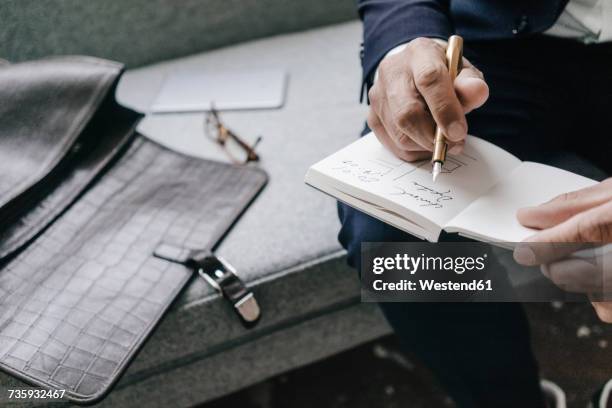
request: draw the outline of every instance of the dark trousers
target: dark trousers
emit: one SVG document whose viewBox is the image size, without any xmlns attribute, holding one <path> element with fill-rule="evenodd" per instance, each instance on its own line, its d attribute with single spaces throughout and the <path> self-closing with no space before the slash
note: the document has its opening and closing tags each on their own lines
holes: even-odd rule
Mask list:
<svg viewBox="0 0 612 408">
<path fill-rule="evenodd" d="M 522 159 L 550 164 L 596 179 L 607 178 L 612 166 L 612 44 L 584 45 L 571 41 L 540 36 L 529 39 L 466 43 L 465 54 L 484 74 L 490 89 L 490 98 L 482 108 L 468 115 L 469 133 L 491 141 Z M 530 344 L 529 326 L 522 305 L 517 303 L 388 303 L 379 305 L 406 349 L 415 354 L 430 367 L 460 407 L 545 407 L 539 388 L 538 368 Z M 342 224 L 339 239 L 348 252 L 348 262 L 359 270 L 361 242 L 415 241 L 414 237 L 340 203 L 339 213 Z"/>
</svg>

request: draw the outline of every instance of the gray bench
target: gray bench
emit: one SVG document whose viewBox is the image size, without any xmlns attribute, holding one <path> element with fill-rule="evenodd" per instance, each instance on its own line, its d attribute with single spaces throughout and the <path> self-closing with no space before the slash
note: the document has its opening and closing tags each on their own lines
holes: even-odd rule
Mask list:
<svg viewBox="0 0 612 408">
<path fill-rule="evenodd" d="M 290 75 L 286 106 L 279 110 L 223 113 L 222 119 L 243 137 L 265 136 L 259 148 L 263 166 L 270 175 L 270 183 L 225 240 L 217 252 L 233 263 L 246 282 L 254 289 L 264 316 L 256 328 L 244 330 L 228 305 L 204 282 L 196 279 L 186 288 L 102 406 L 186 406 L 210 400 L 280 373 L 323 358 L 390 332 L 375 305 L 360 303 L 356 273 L 345 265 L 344 254 L 335 238 L 339 227 L 334 201 L 302 184 L 307 166 L 356 138 L 365 119 L 365 107 L 358 104 L 360 73 L 358 56 L 361 33 L 360 23 L 354 21 L 298 33 L 272 37 L 129 70 L 117 91 L 120 102 L 145 112 L 167 72 L 176 69 L 196 69 L 206 71 L 252 67 L 285 67 Z M 11 16 L 12 28 L 0 27 L 0 57 L 17 60 L 53 53 L 83 53 L 121 60 L 137 65 L 230 42 L 354 18 L 353 1 L 187 1 L 173 7 L 170 0 L 142 1 L 109 1 L 89 2 L 77 9 L 79 1 L 19 0 L 0 4 L 0 14 Z M 189 154 L 218 158 L 219 152 L 203 138 L 202 114 L 173 114 L 146 117 L 139 129 L 154 140 Z M 71 7 L 93 22 L 78 22 L 58 14 L 72 12 Z M 0 386 L 20 386 L 19 381 L 0 373 Z M 111 21 L 112 13 L 126 9 L 119 21 Z M 43 16 L 49 16 L 46 26 L 42 24 Z M 75 29 L 86 33 L 81 39 Z"/>
</svg>

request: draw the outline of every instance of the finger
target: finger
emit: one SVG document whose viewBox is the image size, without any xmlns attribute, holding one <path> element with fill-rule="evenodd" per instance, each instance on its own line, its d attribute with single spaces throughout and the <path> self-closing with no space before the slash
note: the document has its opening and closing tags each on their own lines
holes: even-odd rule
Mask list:
<svg viewBox="0 0 612 408">
<path fill-rule="evenodd" d="M 575 243 L 545 242 L 521 242 L 523 243 L 518 243 L 514 250 L 513 256 L 515 261 L 521 265 L 530 266 L 542 265 L 566 258 L 575 252 L 585 247 L 584 243 Z"/>
<path fill-rule="evenodd" d="M 612 179 L 608 179 L 601 183 L 584 189 L 563 194 L 556 197 L 548 202 L 536 207 L 529 207 L 520 209 L 516 215 L 520 223 L 527 227 L 543 229 L 551 227 L 567 220 L 573 216 L 584 211 L 612 200 Z"/>
<path fill-rule="evenodd" d="M 465 142 L 464 141 L 451 145 L 449 143 L 448 150 L 449 154 L 456 155 L 458 155 L 462 153 L 465 146 Z"/>
<path fill-rule="evenodd" d="M 514 253 L 514 259 L 519 263 L 525 265 L 535 265 L 547 263 L 560 259 L 590 244 L 612 242 L 612 201 L 583 212 L 558 225 L 541 231 L 528 238 L 516 247 Z"/>
<path fill-rule="evenodd" d="M 607 323 L 612 323 L 612 302 L 591 302 L 599 318 L 603 321 Z"/>
<path fill-rule="evenodd" d="M 375 134 L 380 142 L 397 157 L 410 162 L 419 160 L 430 156 L 431 152 L 420 150 L 410 151 L 399 149 L 387 132 L 376 114 L 371 109 L 368 118 L 368 125 Z"/>
<path fill-rule="evenodd" d="M 432 158 L 431 157 L 431 152 L 427 151 L 416 151 L 412 152 L 404 152 L 403 156 L 405 157 L 403 159 L 409 162 L 414 162 Z"/>
<path fill-rule="evenodd" d="M 381 120 L 380 116 L 371 110 L 369 115 L 375 115 L 375 118 L 369 118 L 369 121 L 372 121 L 374 126 L 381 127 L 384 131 L 383 133 L 387 135 L 388 142 L 394 144 L 396 149 L 407 152 L 424 151 L 428 151 L 400 131 L 387 121 Z"/>
<path fill-rule="evenodd" d="M 569 258 L 543 266 L 542 271 L 552 282 L 562 289 L 571 289 L 572 292 L 587 293 L 601 293 L 604 285 L 601 270 L 597 265 L 586 260 L 574 258 Z"/>
<path fill-rule="evenodd" d="M 579 258 L 587 261 L 597 266 L 602 272 L 603 276 L 608 277 L 612 289 L 612 252 L 608 250 L 612 248 L 612 244 L 601 246 L 595 246 L 589 243 L 557 242 L 522 242 L 517 244 L 514 250 L 514 259 L 520 264 L 528 266 L 533 266 L 547 264 L 570 257 Z"/>
<path fill-rule="evenodd" d="M 382 142 L 384 146 L 396 156 L 407 162 L 413 162 L 425 159 L 429 159 L 431 156 L 431 152 L 422 150 L 415 150 L 411 151 L 400 149 L 392 138 L 388 137 L 387 139 Z"/>
<path fill-rule="evenodd" d="M 419 96 L 412 96 L 410 102 L 406 101 L 403 107 L 391 107 L 393 103 L 390 97 L 388 106 L 381 112 L 382 121 L 385 128 L 400 149 L 409 150 L 414 150 L 415 145 L 419 147 L 419 150 L 433 151 L 433 143 L 434 123 L 427 111 L 424 102 L 418 101 Z"/>
<path fill-rule="evenodd" d="M 550 228 L 543 230 L 528 238 L 526 241 L 533 242 L 574 243 L 607 243 L 612 242 L 612 201 L 590 209 L 576 215 L 561 223 Z"/>
<path fill-rule="evenodd" d="M 403 151 L 404 160 L 411 161 L 420 160 L 424 158 L 430 157 L 433 150 L 433 136 L 429 137 L 427 133 L 420 132 L 417 128 L 413 128 L 411 133 L 407 133 L 403 131 L 395 125 L 393 120 L 384 118 L 381 122 L 386 132 L 390 137 L 396 148 L 391 150 Z M 460 154 L 463 150 L 465 142 L 463 141 L 458 143 L 448 143 L 449 154 Z M 427 114 L 429 123 L 433 126 L 433 122 Z M 383 112 L 390 112 L 386 108 Z M 433 133 L 433 128 L 431 132 Z"/>
<path fill-rule="evenodd" d="M 398 140 L 402 134 L 406 135 L 425 149 L 432 151 L 433 147 L 434 130 L 435 124 L 428 110 L 424 100 L 414 85 L 410 72 L 407 68 L 407 62 L 396 63 L 396 59 L 406 58 L 406 54 L 399 54 L 389 58 L 386 65 L 390 68 L 382 67 L 379 71 L 379 85 L 383 89 L 379 92 L 384 94 L 378 110 L 381 120 L 392 137 Z"/>
<path fill-rule="evenodd" d="M 465 58 L 463 60 L 463 69 L 461 70 L 454 83 L 455 91 L 460 102 L 463 107 L 464 113 L 466 114 L 483 105 L 489 97 L 489 88 L 481 71 L 476 68 Z"/>
<path fill-rule="evenodd" d="M 424 99 L 437 125 L 441 128 L 448 140 L 456 142 L 465 139 L 467 132 L 467 124 L 462 106 L 457 96 L 446 65 L 444 51 L 442 47 L 432 42 L 426 42 L 420 47 L 419 52 L 412 52 L 410 62 L 415 86 Z"/>
</svg>

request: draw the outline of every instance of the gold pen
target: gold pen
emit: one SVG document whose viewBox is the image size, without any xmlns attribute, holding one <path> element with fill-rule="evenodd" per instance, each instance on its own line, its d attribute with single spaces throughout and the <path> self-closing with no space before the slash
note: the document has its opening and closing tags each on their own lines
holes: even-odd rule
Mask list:
<svg viewBox="0 0 612 408">
<path fill-rule="evenodd" d="M 454 83 L 455 79 L 462 67 L 463 41 L 462 37 L 454 35 L 449 38 L 446 53 L 446 63 L 450 73 L 451 83 Z M 442 171 L 442 167 L 446 159 L 447 145 L 445 137 L 441 129 L 437 125 L 435 129 L 434 148 L 431 162 L 433 166 L 433 181 L 435 182 L 437 178 Z"/>
</svg>

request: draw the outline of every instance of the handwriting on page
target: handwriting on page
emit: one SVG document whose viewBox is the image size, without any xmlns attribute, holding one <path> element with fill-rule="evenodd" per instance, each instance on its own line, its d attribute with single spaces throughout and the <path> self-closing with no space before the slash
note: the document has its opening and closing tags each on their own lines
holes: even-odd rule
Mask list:
<svg viewBox="0 0 612 408">
<path fill-rule="evenodd" d="M 338 165 L 332 168 L 332 170 L 353 176 L 360 181 L 368 183 L 379 182 L 386 175 L 390 173 L 393 169 L 388 166 L 380 164 L 374 161 L 364 164 L 354 160 L 342 160 Z"/>
<path fill-rule="evenodd" d="M 398 195 L 409 197 L 415 200 L 419 206 L 423 207 L 444 208 L 443 202 L 453 200 L 450 190 L 444 191 L 439 191 L 421 184 L 413 181 L 410 186 L 404 187 L 397 185 L 393 187 L 397 190 L 389 194 Z"/>
<path fill-rule="evenodd" d="M 376 186 L 386 192 L 389 196 L 404 197 L 418 206 L 439 209 L 445 208 L 445 204 L 454 199 L 451 189 L 437 189 L 431 182 L 431 175 L 430 162 L 426 160 L 410 163 L 392 157 L 382 156 L 375 156 L 367 159 L 347 158 L 339 161 L 330 169 L 354 179 L 358 182 Z M 465 166 L 469 166 L 469 162 L 476 161 L 471 157 L 454 157 L 447 159 L 442 172 L 451 175 Z"/>
</svg>

